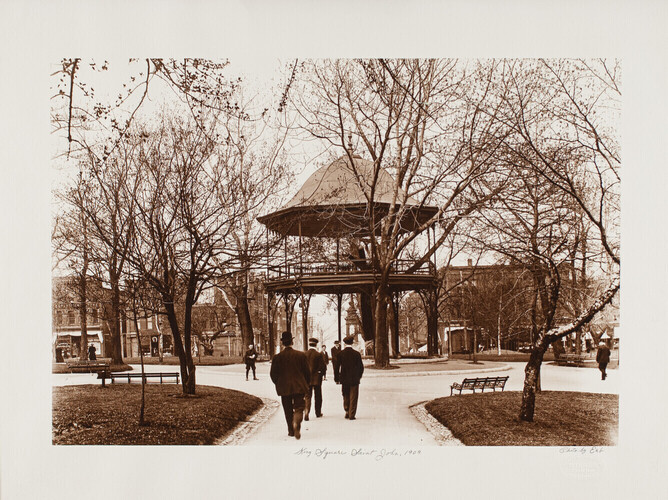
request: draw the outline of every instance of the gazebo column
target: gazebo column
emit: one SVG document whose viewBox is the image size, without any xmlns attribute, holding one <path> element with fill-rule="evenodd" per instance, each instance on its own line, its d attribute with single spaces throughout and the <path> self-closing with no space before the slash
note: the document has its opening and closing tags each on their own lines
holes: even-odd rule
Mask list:
<svg viewBox="0 0 668 500">
<path fill-rule="evenodd" d="M 294 303 L 290 303 L 289 293 L 285 292 L 283 295 L 285 309 L 286 321 L 286 331 L 292 333 L 291 326 L 292 314 Z"/>
<path fill-rule="evenodd" d="M 303 292 L 303 289 L 300 289 L 300 305 L 302 313 L 302 336 L 303 350 L 306 351 L 308 347 L 308 313 L 310 301 L 310 296 L 306 297 Z"/>
<path fill-rule="evenodd" d="M 276 350 L 275 347 L 275 331 L 273 318 L 272 313 L 272 303 L 274 299 L 274 294 L 271 292 L 267 292 L 267 323 L 268 341 L 269 345 L 268 347 L 269 351 L 270 359 L 273 359 Z"/>
<path fill-rule="evenodd" d="M 392 342 L 391 342 L 393 358 L 400 358 L 399 327 L 399 294 L 396 292 L 392 294 L 392 300 L 391 300 L 393 316 L 392 327 Z"/>
<path fill-rule="evenodd" d="M 341 321 L 342 299 L 342 293 L 338 293 L 337 296 L 337 305 L 338 333 L 338 337 L 339 343 L 342 339 L 342 328 Z"/>
<path fill-rule="evenodd" d="M 427 318 L 427 350 L 429 356 L 434 356 L 438 354 L 438 300 L 436 286 L 432 284 L 427 292 L 427 300 L 425 306 Z"/>
</svg>

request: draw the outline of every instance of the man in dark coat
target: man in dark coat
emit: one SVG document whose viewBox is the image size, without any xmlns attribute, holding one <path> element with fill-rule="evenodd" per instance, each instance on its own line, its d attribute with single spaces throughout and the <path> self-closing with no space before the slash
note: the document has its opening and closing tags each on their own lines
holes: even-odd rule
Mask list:
<svg viewBox="0 0 668 500">
<path fill-rule="evenodd" d="M 339 375 L 340 366 L 339 361 L 339 355 L 341 351 L 340 345 L 340 341 L 334 341 L 334 346 L 331 350 L 331 357 L 333 368 L 335 384 L 340 384 Z"/>
<path fill-rule="evenodd" d="M 309 389 L 310 372 L 306 356 L 303 352 L 294 350 L 291 346 L 293 339 L 290 332 L 282 332 L 281 343 L 286 347 L 273 358 L 270 371 L 270 377 L 276 387 L 277 394 L 280 396 L 288 428 L 288 435 L 300 439 L 300 433 L 305 403 L 304 398 Z"/>
<path fill-rule="evenodd" d="M 252 369 L 254 381 L 259 379 L 256 376 L 256 367 L 255 365 L 257 357 L 257 352 L 252 344 L 248 346 L 248 350 L 246 351 L 244 356 L 244 360 L 246 367 L 246 380 L 248 380 L 249 370 Z"/>
<path fill-rule="evenodd" d="M 601 372 L 602 376 L 601 380 L 605 380 L 607 376 L 606 369 L 610 359 L 610 350 L 604 342 L 600 342 L 597 353 L 596 360 L 599 365 L 599 369 Z"/>
<path fill-rule="evenodd" d="M 322 417 L 322 380 L 326 368 L 322 354 L 316 348 L 318 341 L 315 337 L 309 340 L 309 348 L 306 355 L 310 371 L 309 389 L 306 395 L 305 402 L 305 414 L 304 419 L 308 422 L 312 398 L 315 394 L 315 411 L 316 417 Z"/>
<path fill-rule="evenodd" d="M 360 380 L 363 374 L 364 367 L 360 353 L 352 348 L 352 344 L 354 340 L 354 336 L 347 336 L 344 340 L 346 346 L 339 355 L 340 370 L 339 379 L 342 386 L 343 403 L 346 419 L 355 420 L 359 391 Z"/>
<path fill-rule="evenodd" d="M 92 344 L 91 344 L 88 349 L 89 360 L 96 360 L 96 347 Z"/>
<path fill-rule="evenodd" d="M 326 377 L 327 368 L 329 363 L 329 355 L 327 352 L 326 346 L 323 344 L 321 348 L 321 353 L 323 357 L 325 366 L 325 370 L 323 374 L 323 380 L 327 380 Z"/>
</svg>

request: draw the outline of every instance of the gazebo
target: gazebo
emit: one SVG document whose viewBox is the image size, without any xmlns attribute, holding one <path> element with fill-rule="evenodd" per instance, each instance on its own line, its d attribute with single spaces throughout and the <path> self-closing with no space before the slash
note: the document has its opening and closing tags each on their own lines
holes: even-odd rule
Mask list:
<svg viewBox="0 0 668 500">
<path fill-rule="evenodd" d="M 341 306 L 343 294 L 371 294 L 376 280 L 376 272 L 368 262 L 363 251 L 341 254 L 341 242 L 347 243 L 350 251 L 355 242 L 370 238 L 369 208 L 373 202 L 374 213 L 384 216 L 392 205 L 394 180 L 386 170 L 379 169 L 373 201 L 368 198 L 368 181 L 374 173 L 374 163 L 359 156 L 346 154 L 314 172 L 289 202 L 274 212 L 257 218 L 268 230 L 280 236 L 283 243 L 283 259 L 270 264 L 268 257 L 266 285 L 269 308 L 277 295 L 283 298 L 287 317 L 291 316 L 296 301 L 300 297 L 303 325 L 303 345 L 306 346 L 309 297 L 314 294 L 337 295 L 338 337 L 341 341 Z M 417 267 L 413 260 L 395 260 L 389 279 L 390 289 L 395 299 L 395 345 L 398 345 L 398 292 L 433 289 L 436 280 L 435 265 L 431 261 Z M 400 222 L 404 230 L 413 230 L 434 216 L 439 211 L 436 207 L 424 205 L 400 192 L 404 199 L 405 214 Z M 308 239 L 317 241 L 319 252 L 304 252 Z M 270 351 L 274 354 L 275 334 L 270 323 Z M 369 332 L 364 332 L 365 340 L 369 340 Z"/>
</svg>

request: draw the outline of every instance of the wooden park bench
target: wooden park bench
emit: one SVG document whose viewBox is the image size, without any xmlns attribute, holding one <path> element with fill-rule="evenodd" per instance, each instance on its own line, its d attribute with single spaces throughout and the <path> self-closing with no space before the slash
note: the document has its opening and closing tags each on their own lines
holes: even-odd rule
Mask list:
<svg viewBox="0 0 668 500">
<path fill-rule="evenodd" d="M 156 372 L 152 373 L 143 373 L 144 380 L 148 382 L 148 379 L 159 379 L 161 385 L 165 379 L 174 379 L 176 384 L 178 384 L 180 375 L 179 372 Z M 127 373 L 109 373 L 103 378 L 99 373 L 97 378 L 102 378 L 102 385 L 104 385 L 104 378 L 110 378 L 112 383 L 116 380 L 127 380 L 127 383 L 131 383 L 132 379 L 142 379 L 142 373 Z"/>
<path fill-rule="evenodd" d="M 583 354 L 574 354 L 568 353 L 570 354 L 561 354 L 556 361 L 558 365 L 570 365 L 570 364 L 578 366 L 582 366 L 587 358 L 587 356 Z"/>
<path fill-rule="evenodd" d="M 506 383 L 509 377 L 507 376 L 502 376 L 500 377 L 488 377 L 466 378 L 460 383 L 455 382 L 451 386 L 451 396 L 453 395 L 453 391 L 458 390 L 460 395 L 463 390 L 472 390 L 475 394 L 476 389 L 480 389 L 482 393 L 486 388 L 491 389 L 495 392 L 497 387 L 503 391 Z"/>
<path fill-rule="evenodd" d="M 98 379 L 102 379 L 102 385 L 105 386 L 105 378 L 109 378 L 111 372 L 110 369 L 110 359 L 95 359 L 97 360 L 75 361 L 70 361 L 66 364 L 71 373 L 97 373 Z"/>
<path fill-rule="evenodd" d="M 94 373 L 102 371 L 109 371 L 110 365 L 110 359 L 96 359 L 98 360 L 76 361 L 70 361 L 66 364 L 71 373 Z"/>
</svg>

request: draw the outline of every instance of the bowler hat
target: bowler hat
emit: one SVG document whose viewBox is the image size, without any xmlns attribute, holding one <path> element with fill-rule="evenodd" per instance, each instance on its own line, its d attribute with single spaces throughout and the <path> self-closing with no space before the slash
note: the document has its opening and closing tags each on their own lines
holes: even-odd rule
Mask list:
<svg viewBox="0 0 668 500">
<path fill-rule="evenodd" d="M 290 332 L 286 331 L 284 331 L 281 336 L 281 342 L 285 344 L 286 343 L 291 343 L 293 338 Z"/>
<path fill-rule="evenodd" d="M 354 340 L 354 338 L 352 335 L 348 335 L 343 339 L 344 343 L 349 345 L 353 344 Z"/>
</svg>

